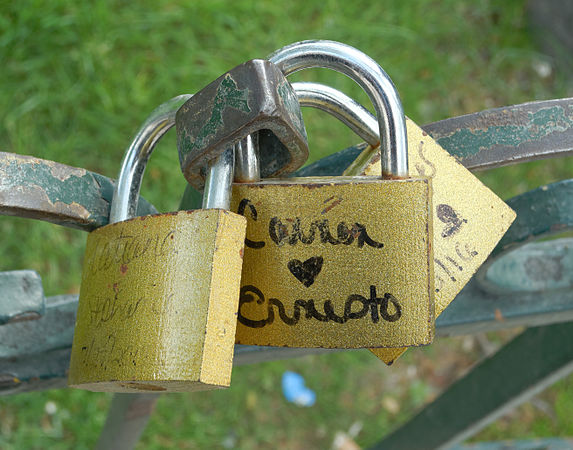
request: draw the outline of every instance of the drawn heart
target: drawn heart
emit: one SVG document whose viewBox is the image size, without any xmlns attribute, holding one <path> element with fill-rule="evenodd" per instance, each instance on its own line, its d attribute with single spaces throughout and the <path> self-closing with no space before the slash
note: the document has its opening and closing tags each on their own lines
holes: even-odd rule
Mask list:
<svg viewBox="0 0 573 450">
<path fill-rule="evenodd" d="M 295 259 L 288 262 L 287 266 L 292 274 L 306 287 L 310 286 L 314 283 L 316 276 L 320 273 L 323 263 L 323 259 L 320 255 L 316 257 L 312 257 L 303 262 L 299 260 Z"/>
</svg>

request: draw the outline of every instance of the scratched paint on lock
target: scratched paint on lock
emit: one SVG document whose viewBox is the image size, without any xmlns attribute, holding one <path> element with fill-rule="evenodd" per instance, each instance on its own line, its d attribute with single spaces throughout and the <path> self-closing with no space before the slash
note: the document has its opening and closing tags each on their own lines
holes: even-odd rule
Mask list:
<svg viewBox="0 0 573 450">
<path fill-rule="evenodd" d="M 96 391 L 135 392 L 139 390 L 176 391 L 199 390 L 229 386 L 231 374 L 240 277 L 246 220 L 242 217 L 227 211 L 211 209 L 139 217 L 100 228 L 90 234 L 87 242 L 77 319 L 73 341 L 69 380 L 71 386 Z"/>
<path fill-rule="evenodd" d="M 494 248 L 516 217 L 515 212 L 441 147 L 411 120 L 407 119 L 407 128 L 409 148 L 408 154 L 410 171 L 413 176 L 432 176 L 434 219 L 434 234 L 433 234 L 436 316 L 440 315 L 470 279 Z M 345 175 L 377 175 L 381 173 L 378 149 L 367 148 L 347 170 Z M 374 353 L 387 364 L 394 362 L 406 349 L 372 349 Z"/>
<path fill-rule="evenodd" d="M 249 98 L 249 89 L 239 89 L 235 80 L 228 73 L 222 80 L 216 92 L 212 107 L 211 113 L 207 121 L 199 130 L 193 141 L 190 136 L 184 136 L 181 141 L 180 150 L 183 156 L 205 146 L 212 136 L 216 134 L 220 128 L 224 126 L 223 113 L 226 108 L 233 108 L 246 113 L 250 113 L 251 109 L 248 102 Z"/>
<path fill-rule="evenodd" d="M 352 177 L 306 178 L 234 184 L 232 210 L 247 216 L 247 235 L 241 284 L 236 342 L 243 344 L 297 347 L 360 348 L 376 346 L 396 347 L 429 344 L 433 337 L 433 278 L 429 237 L 431 228 L 430 183 L 428 179 L 381 180 Z"/>
</svg>

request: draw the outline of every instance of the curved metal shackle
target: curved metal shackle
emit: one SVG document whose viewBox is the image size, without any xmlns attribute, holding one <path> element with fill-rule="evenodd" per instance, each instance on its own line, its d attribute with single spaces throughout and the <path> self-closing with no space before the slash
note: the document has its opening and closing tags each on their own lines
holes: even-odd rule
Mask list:
<svg viewBox="0 0 573 450">
<path fill-rule="evenodd" d="M 110 211 L 109 223 L 113 223 L 126 220 L 136 216 L 137 206 L 142 179 L 149 158 L 158 140 L 174 125 L 176 112 L 192 95 L 179 95 L 162 104 L 154 110 L 139 129 L 125 153 L 114 191 Z"/>
<path fill-rule="evenodd" d="M 301 107 L 312 107 L 327 112 L 345 124 L 372 147 L 378 146 L 380 142 L 377 120 L 366 108 L 342 92 L 336 89 L 323 84 L 310 82 L 294 82 L 292 86 L 298 98 Z M 255 182 L 260 180 L 257 133 L 253 133 L 239 142 L 236 148 L 235 182 Z"/>
<path fill-rule="evenodd" d="M 362 105 L 339 90 L 320 83 L 310 82 L 296 82 L 291 84 L 299 98 L 300 105 L 304 107 L 312 107 L 321 110 L 330 114 L 345 124 L 353 131 L 373 147 L 379 146 L 380 140 L 378 122 L 375 116 Z"/>
<path fill-rule="evenodd" d="M 364 53 L 353 47 L 338 42 L 317 40 L 319 41 L 303 41 L 286 46 L 270 55 L 268 59 L 279 67 L 286 76 L 303 69 L 317 67 L 332 69 L 346 75 L 358 83 L 369 96 L 374 105 L 378 119 L 381 139 L 381 160 L 383 176 L 408 176 L 407 137 L 404 113 L 398 93 L 390 78 L 378 63 Z"/>
<path fill-rule="evenodd" d="M 129 219 L 136 216 L 137 206 L 142 179 L 149 158 L 158 141 L 175 123 L 175 116 L 177 111 L 192 95 L 187 94 L 175 97 L 159 106 L 153 111 L 140 128 L 126 151 L 115 187 L 111 205 L 109 224 Z M 234 150 L 232 146 L 210 163 L 203 198 L 203 208 L 219 208 L 228 209 L 230 205 L 230 189 L 233 179 L 234 157 Z"/>
<path fill-rule="evenodd" d="M 175 123 L 175 113 L 192 95 L 187 94 L 178 96 L 162 104 L 153 111 L 140 128 L 126 151 L 115 187 L 110 212 L 110 223 L 126 220 L 136 216 L 137 206 L 142 179 L 149 158 L 157 142 Z M 376 120 L 368 110 L 343 93 L 331 87 L 317 83 L 299 82 L 292 84 L 301 105 L 313 107 L 323 110 L 338 118 L 372 146 L 376 146 L 379 141 Z M 220 199 L 223 189 L 233 177 L 233 167 L 231 155 L 227 150 L 211 167 L 206 182 L 203 208 L 216 207 L 211 205 L 224 203 L 225 199 Z M 256 134 L 245 138 L 235 146 L 235 152 L 249 158 L 235 172 L 247 171 L 244 176 L 246 180 L 254 180 L 253 173 L 258 174 L 258 161 L 251 149 L 256 148 Z"/>
</svg>

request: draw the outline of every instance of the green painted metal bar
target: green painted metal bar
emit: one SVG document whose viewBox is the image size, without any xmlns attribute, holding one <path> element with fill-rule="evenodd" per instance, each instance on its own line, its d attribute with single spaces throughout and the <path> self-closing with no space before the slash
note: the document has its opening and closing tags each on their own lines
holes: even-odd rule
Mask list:
<svg viewBox="0 0 573 450">
<path fill-rule="evenodd" d="M 56 224 L 89 231 L 108 223 L 109 210 L 114 188 L 113 181 L 101 175 L 85 170 L 29 156 L 0 152 L 0 214 L 44 220 Z M 152 214 L 158 211 L 146 201 L 139 201 L 138 211 L 142 214 Z"/>
<path fill-rule="evenodd" d="M 46 298 L 46 306 L 44 315 L 37 320 L 12 323 L 0 326 L 0 361 L 31 355 L 64 348 L 70 348 L 73 337 L 78 299 L 77 295 L 62 295 Z M 0 363 L 0 374 L 3 370 L 3 364 Z M 5 291 L 0 291 L 3 296 Z"/>
<path fill-rule="evenodd" d="M 458 158 L 468 169 L 480 169 L 544 158 L 573 155 L 573 99 L 566 98 L 510 106 L 449 119 L 423 126 L 445 149 Z M 88 231 L 106 224 L 114 185 L 110 179 L 96 173 L 33 157 L 0 152 L 0 214 L 33 218 Z M 353 161 L 365 145 L 359 144 L 299 170 L 296 176 L 321 175 L 339 175 Z M 137 213 L 148 214 L 157 212 L 152 206 L 142 200 Z"/>
<path fill-rule="evenodd" d="M 15 322 L 38 319 L 45 314 L 45 299 L 41 279 L 37 272 L 30 270 L 17 270 L 19 271 L 0 272 L 0 315 L 0 325 Z"/>
<path fill-rule="evenodd" d="M 573 348 L 570 344 L 573 339 L 573 323 L 566 323 L 528 329 L 505 346 L 494 355 L 485 360 L 464 377 L 452 385 L 446 392 L 416 415 L 413 419 L 374 446 L 373 449 L 426 449 L 447 448 L 470 437 L 509 410 L 529 399 L 536 394 L 573 371 Z"/>
<path fill-rule="evenodd" d="M 528 260 L 523 262 L 521 270 L 517 272 L 515 264 L 520 257 L 515 251 L 528 242 L 573 230 L 573 180 L 565 180 L 549 185 L 545 185 L 509 200 L 508 205 L 519 212 L 515 221 L 500 241 L 486 262 L 480 268 L 475 277 L 482 289 L 494 293 L 523 291 L 526 284 L 522 284 L 516 277 L 521 277 L 523 282 L 532 286 L 537 286 L 536 290 L 555 289 L 569 286 L 567 268 L 568 260 L 565 256 L 568 252 L 568 246 L 549 243 L 536 248 L 541 252 L 542 247 L 547 250 L 535 257 L 530 254 Z"/>
<path fill-rule="evenodd" d="M 573 132 L 573 99 L 565 98 L 533 102 L 493 109 L 448 119 L 430 124 L 423 127 L 441 146 L 447 150 L 469 169 L 485 169 L 550 157 L 567 156 L 572 154 Z"/>
</svg>

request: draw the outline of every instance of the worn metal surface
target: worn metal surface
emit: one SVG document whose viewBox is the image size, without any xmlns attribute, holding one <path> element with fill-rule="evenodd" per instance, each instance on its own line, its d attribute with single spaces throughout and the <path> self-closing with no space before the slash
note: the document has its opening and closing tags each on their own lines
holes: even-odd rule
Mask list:
<svg viewBox="0 0 573 450">
<path fill-rule="evenodd" d="M 447 119 L 421 126 L 435 141 L 470 170 L 488 169 L 540 159 L 573 155 L 573 98 L 559 99 L 518 104 Z M 358 156 L 365 147 L 364 143 L 328 156 L 296 172 L 295 176 L 328 175 L 340 175 Z"/>
<path fill-rule="evenodd" d="M 73 342 L 69 380 L 70 386 L 96 391 L 130 392 L 134 391 L 178 391 L 210 389 L 229 386 L 232 366 L 239 288 L 246 222 L 244 217 L 219 209 L 208 209 L 140 217 L 112 224 L 95 230 L 88 237 L 84 261 L 79 304 Z"/>
<path fill-rule="evenodd" d="M 150 394 L 115 394 L 112 401 L 106 421 L 104 425 L 104 432 L 102 432 L 95 448 L 98 450 L 122 450 L 134 448 L 138 441 L 154 409 L 159 394 Z"/>
<path fill-rule="evenodd" d="M 302 115 L 296 94 L 279 69 L 267 60 L 251 60 L 234 68 L 211 83 L 197 93 L 182 106 L 176 114 L 177 144 L 182 170 L 188 182 L 200 190 L 205 182 L 203 170 L 209 161 L 250 134 L 263 130 L 259 133 L 261 166 L 263 176 L 269 176 L 292 172 L 303 165 L 308 156 L 308 145 Z"/>
<path fill-rule="evenodd" d="M 287 180 L 269 179 L 259 183 L 238 183 L 233 186 L 232 210 L 247 216 L 247 236 L 241 282 L 236 343 L 242 344 L 299 347 L 349 348 L 413 346 L 429 344 L 433 338 L 434 304 L 433 265 L 430 239 L 432 235 L 431 186 L 427 178 L 412 178 L 396 180 L 383 180 L 372 177 L 329 177 L 325 178 L 291 178 Z"/>
<path fill-rule="evenodd" d="M 67 370 L 69 365 L 70 351 L 70 347 L 66 348 L 28 355 L 17 358 L 0 359 L 0 396 L 17 394 L 34 391 L 63 388 L 67 386 Z"/>
<path fill-rule="evenodd" d="M 17 271 L 0 272 L 0 325 L 13 322 L 26 321 L 40 318 L 45 312 L 45 300 L 41 278 L 37 272 L 30 270 L 19 270 Z"/>
<path fill-rule="evenodd" d="M 498 261 L 510 252 L 514 251 L 526 243 L 538 239 L 560 234 L 573 229 L 573 180 L 565 180 L 549 185 L 545 185 L 516 197 L 508 201 L 513 208 L 520 211 L 516 220 L 502 239 L 486 263 L 481 267 L 476 276 L 482 288 L 493 293 L 514 290 L 509 280 L 505 281 L 501 279 L 499 275 L 505 263 Z M 547 244 L 547 252 L 544 256 L 538 255 L 534 259 L 528 258 L 528 269 L 524 267 L 528 274 L 521 273 L 529 278 L 531 283 L 538 283 L 539 277 L 547 277 L 545 281 L 550 286 L 552 278 L 557 284 L 564 278 L 564 266 L 567 262 L 563 255 L 563 247 L 556 246 L 554 251 L 552 244 Z M 487 275 L 493 265 L 497 266 L 497 277 Z M 513 261 L 520 256 L 513 256 Z M 558 285 L 553 284 L 554 290 Z M 539 271 L 543 267 L 544 273 Z"/>
<path fill-rule="evenodd" d="M 88 231 L 107 224 L 114 186 L 111 180 L 101 175 L 81 169 L 29 156 L 0 152 L 0 214 L 37 219 Z M 153 206 L 143 200 L 139 202 L 138 213 L 143 214 L 152 214 L 157 212 Z"/>
<path fill-rule="evenodd" d="M 507 411 L 529 399 L 534 395 L 573 371 L 573 346 L 567 345 L 573 338 L 573 322 L 528 329 L 492 356 L 481 363 L 463 378 L 456 382 L 443 394 L 426 407 L 407 423 L 392 433 L 373 448 L 378 449 L 426 449 L 447 448 L 473 435 Z"/>
<path fill-rule="evenodd" d="M 70 347 L 73 335 L 77 306 L 77 296 L 71 295 L 47 297 L 45 312 L 39 320 L 12 323 L 0 326 L 0 360 L 4 361 L 10 358 L 16 358 L 37 353 L 41 353 L 59 348 Z M 0 374 L 2 370 L 0 365 Z"/>
<path fill-rule="evenodd" d="M 468 168 L 484 169 L 550 157 L 565 156 L 573 154 L 573 99 L 567 98 L 534 102 L 488 110 L 482 112 L 449 119 L 427 125 L 424 128 L 435 140 Z"/>
<path fill-rule="evenodd" d="M 510 251 L 492 263 L 485 276 L 490 289 L 501 292 L 513 292 L 517 294 L 525 292 L 537 293 L 542 296 L 549 291 L 573 288 L 573 239 L 565 238 L 531 244 L 526 244 L 517 251 Z"/>
</svg>

